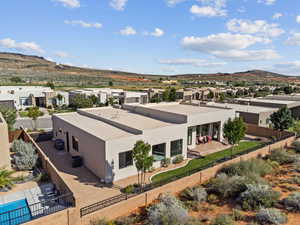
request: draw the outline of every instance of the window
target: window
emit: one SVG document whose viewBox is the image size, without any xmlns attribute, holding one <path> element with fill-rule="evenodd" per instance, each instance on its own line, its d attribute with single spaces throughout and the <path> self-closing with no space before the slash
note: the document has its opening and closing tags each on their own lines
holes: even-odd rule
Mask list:
<svg viewBox="0 0 300 225">
<path fill-rule="evenodd" d="M 119 153 L 119 169 L 125 168 L 129 166 L 132 166 L 133 164 L 133 160 L 132 151 L 129 151 L 125 152 Z"/>
<path fill-rule="evenodd" d="M 79 143 L 78 139 L 73 136 L 72 137 L 72 146 L 75 151 L 79 151 Z"/>
<path fill-rule="evenodd" d="M 165 159 L 166 153 L 166 145 L 164 142 L 163 144 L 153 145 L 152 148 L 152 154 L 154 158 L 155 161 L 160 161 L 164 159 Z"/>
<path fill-rule="evenodd" d="M 188 145 L 192 145 L 192 130 L 193 130 L 191 126 L 189 129 L 188 127 Z"/>
<path fill-rule="evenodd" d="M 178 155 L 182 155 L 183 141 L 182 139 L 179 140 L 171 141 L 171 157 Z"/>
</svg>

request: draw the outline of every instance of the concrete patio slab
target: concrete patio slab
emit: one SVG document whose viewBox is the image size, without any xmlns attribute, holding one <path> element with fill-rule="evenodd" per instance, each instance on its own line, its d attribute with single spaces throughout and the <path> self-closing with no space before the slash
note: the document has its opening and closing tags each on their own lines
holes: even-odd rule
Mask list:
<svg viewBox="0 0 300 225">
<path fill-rule="evenodd" d="M 106 184 L 101 183 L 99 178 L 97 177 L 85 167 L 76 168 L 72 168 L 71 157 L 67 152 L 60 152 L 55 149 L 53 141 L 47 141 L 43 142 L 39 142 L 38 144 L 42 150 L 52 162 L 59 172 L 61 176 L 70 188 L 72 191 L 76 200 L 76 204 L 82 207 L 95 203 L 100 201 L 120 194 L 120 190 L 114 186 L 104 185 Z"/>
</svg>

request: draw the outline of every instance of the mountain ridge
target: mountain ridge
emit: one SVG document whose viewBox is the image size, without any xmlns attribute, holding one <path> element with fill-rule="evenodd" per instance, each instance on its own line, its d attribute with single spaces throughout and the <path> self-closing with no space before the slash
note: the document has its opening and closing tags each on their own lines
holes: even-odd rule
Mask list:
<svg viewBox="0 0 300 225">
<path fill-rule="evenodd" d="M 83 83 L 86 79 L 88 83 L 96 79 L 101 83 L 105 84 L 110 81 L 123 82 L 132 82 L 149 83 L 158 82 L 164 79 L 193 80 L 205 80 L 228 81 L 240 80 L 249 81 L 264 81 L 289 82 L 295 82 L 300 79 L 296 76 L 285 75 L 262 70 L 252 70 L 230 73 L 203 73 L 181 74 L 168 75 L 156 74 L 144 74 L 114 70 L 94 69 L 56 63 L 40 56 L 22 54 L 20 53 L 0 52 L 0 77 L 1 81 L 8 81 L 11 76 L 20 76 L 27 80 L 34 81 L 52 80 L 57 81 L 68 82 L 80 79 Z"/>
</svg>

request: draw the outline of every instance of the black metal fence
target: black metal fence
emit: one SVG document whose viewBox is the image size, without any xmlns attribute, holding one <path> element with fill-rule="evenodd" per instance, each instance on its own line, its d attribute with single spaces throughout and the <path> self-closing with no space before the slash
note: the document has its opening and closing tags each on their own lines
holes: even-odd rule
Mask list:
<svg viewBox="0 0 300 225">
<path fill-rule="evenodd" d="M 46 200 L 29 205 L 12 210 L 5 212 L 0 213 L 0 224 L 3 225 L 16 225 L 31 221 L 32 220 L 45 216 L 49 215 L 74 206 L 73 201 L 73 195 L 72 193 L 70 194 L 66 194 L 55 197 L 50 198 Z"/>
<path fill-rule="evenodd" d="M 140 194 L 154 189 L 172 182 L 191 175 L 201 171 L 212 167 L 218 164 L 237 158 L 241 156 L 255 151 L 262 148 L 273 144 L 291 137 L 296 136 L 292 133 L 288 133 L 277 139 L 269 142 L 262 143 L 259 145 L 241 152 L 235 153 L 231 156 L 229 156 L 213 161 L 208 164 L 192 169 L 162 180 L 145 185 L 142 190 L 138 193 L 130 194 L 121 194 L 104 200 L 82 208 L 80 210 L 80 215 L 81 217 L 89 214 L 99 210 L 115 204 L 133 197 Z"/>
</svg>

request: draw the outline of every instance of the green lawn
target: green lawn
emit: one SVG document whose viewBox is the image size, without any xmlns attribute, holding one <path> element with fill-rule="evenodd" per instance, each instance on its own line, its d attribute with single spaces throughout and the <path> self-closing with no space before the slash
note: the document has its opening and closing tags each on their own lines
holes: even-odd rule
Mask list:
<svg viewBox="0 0 300 225">
<path fill-rule="evenodd" d="M 20 117 L 28 117 L 28 111 L 20 111 L 19 113 Z"/>
<path fill-rule="evenodd" d="M 48 110 L 49 114 L 52 115 L 54 114 L 65 113 L 77 111 L 75 110 L 70 108 L 68 109 L 60 109 Z"/>
<path fill-rule="evenodd" d="M 159 174 L 153 177 L 152 180 L 153 183 L 161 181 L 186 172 L 190 170 L 197 169 L 197 168 L 205 166 L 215 161 L 231 155 L 231 148 L 230 148 L 205 156 L 204 158 L 196 159 L 191 160 L 185 167 L 180 168 L 170 171 Z M 251 148 L 257 147 L 258 146 L 263 143 L 259 142 L 249 141 L 244 141 L 239 144 L 239 145 L 234 147 L 233 155 L 236 154 L 243 152 Z"/>
</svg>

